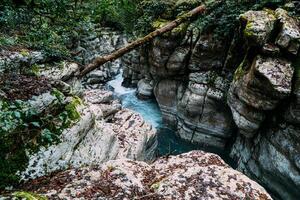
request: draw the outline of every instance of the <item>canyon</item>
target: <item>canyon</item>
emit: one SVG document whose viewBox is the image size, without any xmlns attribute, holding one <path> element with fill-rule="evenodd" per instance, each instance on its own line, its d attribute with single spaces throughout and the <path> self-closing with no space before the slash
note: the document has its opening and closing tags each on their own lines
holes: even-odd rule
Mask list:
<svg viewBox="0 0 300 200">
<path fill-rule="evenodd" d="M 58 142 L 48 146 L 41 146 L 37 151 L 26 150 L 28 161 L 23 169 L 16 172 L 22 181 L 27 181 L 20 188 L 51 198 L 72 199 L 192 199 L 199 196 L 203 199 L 300 199 L 300 70 L 299 66 L 300 28 L 298 19 L 290 16 L 286 8 L 277 8 L 246 12 L 239 16 L 239 25 L 231 41 L 216 38 L 208 31 L 201 31 L 193 22 L 184 24 L 178 28 L 157 38 L 140 48 L 134 50 L 115 61 L 107 63 L 80 79 L 76 76 L 82 67 L 76 63 L 64 60 L 57 68 L 47 61 L 47 56 L 38 51 L 28 51 L 25 55 L 21 52 L 2 49 L 0 59 L 0 73 L 9 68 L 18 71 L 22 66 L 39 65 L 39 75 L 50 80 L 51 90 L 33 96 L 28 99 L 29 104 L 41 113 L 51 113 L 59 100 L 66 103 L 73 102 L 76 95 L 82 100 L 76 106 L 81 118 L 63 131 Z M 82 36 L 76 47 L 83 64 L 89 64 L 96 56 L 108 54 L 129 42 L 127 36 L 110 28 L 94 27 L 94 31 Z M 166 139 L 175 137 L 174 147 L 167 146 Z M 54 88 L 62 93 L 61 98 L 52 92 Z M 152 25 L 160 24 L 169 19 L 160 19 Z M 180 145 L 189 147 L 180 151 Z M 161 136 L 164 130 L 168 130 L 167 135 Z M 6 96 L 4 92 L 0 91 L 0 95 Z"/>
</svg>

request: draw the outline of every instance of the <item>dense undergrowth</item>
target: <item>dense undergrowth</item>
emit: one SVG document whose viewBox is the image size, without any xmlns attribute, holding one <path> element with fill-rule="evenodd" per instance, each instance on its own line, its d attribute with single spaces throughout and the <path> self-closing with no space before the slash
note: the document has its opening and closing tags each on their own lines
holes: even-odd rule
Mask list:
<svg viewBox="0 0 300 200">
<path fill-rule="evenodd" d="M 137 0 L 101 0 L 97 1 L 91 0 L 86 1 L 68 0 L 54 1 L 56 0 L 26 0 L 20 1 L 4 0 L 0 5 L 0 47 L 18 46 L 27 48 L 43 50 L 50 57 L 61 58 L 70 57 L 70 51 L 78 38 L 84 31 L 90 31 L 91 24 L 99 24 L 103 26 L 112 26 L 118 29 L 128 31 L 133 29 L 134 21 L 138 16 Z"/>
<path fill-rule="evenodd" d="M 208 8 L 207 14 L 199 17 L 196 21 L 197 26 L 202 30 L 206 30 L 213 31 L 218 37 L 226 37 L 231 35 L 237 23 L 237 17 L 243 12 L 250 9 L 260 9 L 264 7 L 275 7 L 286 2 L 283 0 L 249 0 L 245 1 L 227 0 L 220 1 L 212 0 L 151 0 L 89 0 L 85 1 L 73 0 L 63 0 L 59 1 L 51 0 L 5 0 L 0 3 L 0 47 L 17 46 L 42 50 L 46 52 L 49 56 L 61 58 L 72 56 L 70 51 L 83 32 L 90 31 L 91 24 L 96 24 L 102 26 L 110 26 L 130 34 L 143 35 L 152 30 L 151 22 L 161 18 L 171 20 L 185 12 L 201 4 L 206 4 Z"/>
<path fill-rule="evenodd" d="M 65 96 L 57 90 L 53 89 L 50 94 L 55 98 L 50 106 L 46 110 L 40 111 L 35 108 L 27 101 L 18 100 L 14 101 L 0 100 L 0 160 L 0 189 L 2 189 L 9 185 L 14 185 L 18 183 L 19 177 L 17 174 L 18 171 L 23 170 L 28 162 L 28 157 L 27 153 L 32 153 L 39 149 L 40 146 L 46 146 L 59 141 L 59 135 L 74 122 L 80 118 L 80 114 L 77 110 L 77 106 L 81 103 L 80 99 L 75 97 L 69 102 L 65 100 Z"/>
</svg>

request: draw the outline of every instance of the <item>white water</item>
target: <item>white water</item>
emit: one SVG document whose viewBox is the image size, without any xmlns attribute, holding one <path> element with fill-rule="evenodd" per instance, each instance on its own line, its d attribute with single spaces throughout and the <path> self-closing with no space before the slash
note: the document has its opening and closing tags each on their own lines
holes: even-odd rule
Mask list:
<svg viewBox="0 0 300 200">
<path fill-rule="evenodd" d="M 135 111 L 141 115 L 144 119 L 154 127 L 158 129 L 162 123 L 162 118 L 161 113 L 157 104 L 154 99 L 150 100 L 139 100 L 136 95 L 136 89 L 130 88 L 126 88 L 122 86 L 123 78 L 121 73 L 115 77 L 115 79 L 108 82 L 108 86 L 113 89 L 114 93 L 121 101 L 124 108 L 128 108 Z"/>
<path fill-rule="evenodd" d="M 163 124 L 161 112 L 157 103 L 155 99 L 145 100 L 141 100 L 137 98 L 136 93 L 136 88 L 126 88 L 122 86 L 123 79 L 122 72 L 112 80 L 107 83 L 108 88 L 113 91 L 115 96 L 120 99 L 124 108 L 128 108 L 138 113 L 150 124 L 157 129 L 158 137 L 158 150 L 160 155 L 173 154 L 178 154 L 186 152 L 193 150 L 198 149 L 210 152 L 214 152 L 220 155 L 225 159 L 228 160 L 227 158 L 222 156 L 222 152 L 218 152 L 213 149 L 209 149 L 206 147 L 202 147 L 198 145 L 192 144 L 181 139 L 177 137 L 174 131 L 168 128 Z"/>
</svg>

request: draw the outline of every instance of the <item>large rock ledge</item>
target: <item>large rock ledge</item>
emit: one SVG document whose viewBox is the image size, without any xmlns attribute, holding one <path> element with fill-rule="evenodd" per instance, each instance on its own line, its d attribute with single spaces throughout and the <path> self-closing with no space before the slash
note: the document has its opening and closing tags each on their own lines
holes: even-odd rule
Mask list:
<svg viewBox="0 0 300 200">
<path fill-rule="evenodd" d="M 149 160 L 154 159 L 157 144 L 156 135 L 156 130 L 150 125 L 145 122 L 140 115 L 127 109 L 122 109 L 118 101 L 113 100 L 113 93 L 98 89 L 96 90 L 88 90 L 84 92 L 84 104 L 80 106 L 81 119 L 71 127 L 65 130 L 60 137 L 60 142 L 47 147 L 43 147 L 37 152 L 29 156 L 29 162 L 26 170 L 20 173 L 22 179 L 25 180 L 43 176 L 55 171 L 66 169 L 70 167 L 78 167 L 96 165 L 112 159 L 127 158 L 138 160 Z"/>
<path fill-rule="evenodd" d="M 25 190 L 34 192 L 45 196 L 51 199 L 204 199 L 208 200 L 213 199 L 248 199 L 267 200 L 272 198 L 268 194 L 262 187 L 239 172 L 232 169 L 217 155 L 200 151 L 194 151 L 180 155 L 161 158 L 150 164 L 143 162 L 126 159 L 113 160 L 96 167 L 92 167 L 77 169 L 73 169 L 58 173 L 50 177 L 45 177 L 26 183 Z"/>
</svg>

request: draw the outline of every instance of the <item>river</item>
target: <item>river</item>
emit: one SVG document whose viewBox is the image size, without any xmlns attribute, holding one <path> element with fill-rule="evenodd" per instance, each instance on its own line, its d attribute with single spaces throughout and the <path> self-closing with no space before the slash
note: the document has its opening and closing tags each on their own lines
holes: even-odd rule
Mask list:
<svg viewBox="0 0 300 200">
<path fill-rule="evenodd" d="M 175 155 L 187 152 L 193 150 L 202 150 L 219 154 L 224 160 L 232 166 L 235 164 L 229 158 L 227 153 L 214 149 L 193 144 L 181 139 L 176 135 L 174 130 L 170 129 L 163 124 L 161 112 L 157 103 L 155 99 L 145 100 L 141 100 L 136 97 L 136 88 L 126 88 L 122 86 L 123 78 L 121 72 L 112 80 L 107 83 L 108 88 L 113 91 L 116 98 L 120 99 L 123 107 L 133 110 L 138 113 L 150 124 L 157 129 L 158 139 L 158 153 L 160 156 L 167 155 Z"/>
</svg>

